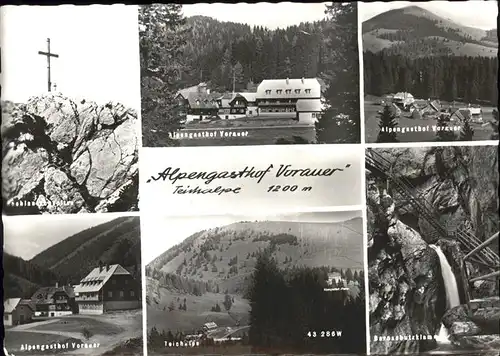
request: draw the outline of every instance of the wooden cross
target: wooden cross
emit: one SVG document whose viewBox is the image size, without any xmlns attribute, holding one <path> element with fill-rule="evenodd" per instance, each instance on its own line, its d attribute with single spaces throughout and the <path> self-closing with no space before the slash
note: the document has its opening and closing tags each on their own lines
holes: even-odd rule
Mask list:
<svg viewBox="0 0 500 356">
<path fill-rule="evenodd" d="M 50 50 L 50 38 L 47 38 L 47 52 L 41 51 L 38 52 L 38 54 L 43 55 L 47 57 L 47 61 L 48 79 L 48 90 L 50 93 L 52 85 L 51 82 L 51 57 L 57 58 L 60 56 L 57 54 L 51 53 Z"/>
</svg>

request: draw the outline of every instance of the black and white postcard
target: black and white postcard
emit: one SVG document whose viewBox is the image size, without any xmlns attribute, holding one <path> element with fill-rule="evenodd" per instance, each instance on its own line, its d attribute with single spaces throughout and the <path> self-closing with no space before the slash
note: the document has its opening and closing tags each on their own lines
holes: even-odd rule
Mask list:
<svg viewBox="0 0 500 356">
<path fill-rule="evenodd" d="M 114 214 L 93 215 L 92 214 L 63 216 L 17 216 L 4 218 L 5 233 L 3 258 L 4 320 L 5 333 L 4 354 L 21 355 L 143 355 L 142 332 L 142 293 L 140 224 L 139 216 L 126 216 Z"/>
<path fill-rule="evenodd" d="M 137 117 L 140 107 L 139 61 L 137 24 L 137 8 L 123 5 L 103 6 L 98 5 L 86 6 L 65 5 L 61 6 L 9 6 L 1 8 L 2 30 L 1 42 L 2 78 L 2 193 L 4 213 L 9 215 L 28 214 L 56 214 L 136 211 L 138 207 L 138 154 L 140 125 Z M 26 24 L 36 30 L 26 31 Z"/>
<path fill-rule="evenodd" d="M 360 142 L 359 58 L 357 21 L 357 3 L 262 3 L 228 4 L 154 4 L 139 7 L 139 20 L 143 147 L 192 146 L 223 146 Z"/>
<path fill-rule="evenodd" d="M 148 354 L 160 355 L 173 354 L 199 355 L 208 354 L 341 354 L 364 353 L 366 336 L 365 291 L 363 267 L 363 224 L 361 211 L 344 212 L 321 212 L 263 216 L 216 216 L 173 218 L 143 218 L 143 244 L 146 267 L 146 293 Z"/>
<path fill-rule="evenodd" d="M 495 355 L 500 348 L 499 318 L 500 314 L 498 236 L 499 227 L 498 162 L 498 146 L 464 146 L 442 147 L 369 149 L 366 154 L 368 245 L 368 277 L 370 300 L 370 349 L 373 354 L 432 354 Z"/>
<path fill-rule="evenodd" d="M 498 140 L 498 42 L 497 27 L 498 3 L 494 1 L 460 1 L 400 2 L 385 2 L 360 3 L 359 10 L 362 23 L 362 40 L 363 56 L 365 141 L 369 143 Z"/>
</svg>

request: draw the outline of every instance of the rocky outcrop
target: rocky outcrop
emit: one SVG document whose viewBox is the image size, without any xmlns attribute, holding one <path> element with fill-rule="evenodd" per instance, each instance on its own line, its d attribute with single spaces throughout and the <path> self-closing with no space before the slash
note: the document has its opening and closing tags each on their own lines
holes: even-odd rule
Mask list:
<svg viewBox="0 0 500 356">
<path fill-rule="evenodd" d="M 489 298 L 479 302 L 472 302 L 471 308 L 472 314 L 468 314 L 466 306 L 462 305 L 458 306 L 447 311 L 443 318 L 443 324 L 448 328 L 451 342 L 460 348 L 469 349 L 483 350 L 500 349 L 500 343 L 499 327 L 500 323 L 500 308 L 499 297 L 494 298 Z"/>
<path fill-rule="evenodd" d="M 118 103 L 109 103 L 103 106 L 85 100 L 75 101 L 60 94 L 49 94 L 39 97 L 33 97 L 25 104 L 13 106 L 3 118 L 2 127 L 3 154 L 2 169 L 2 195 L 7 205 L 5 209 L 7 213 L 13 213 L 13 205 L 22 205 L 26 202 L 34 202 L 35 206 L 29 207 L 31 213 L 71 213 L 125 211 L 137 210 L 138 190 L 138 141 L 137 137 L 138 123 L 136 112 Z"/>
<path fill-rule="evenodd" d="M 391 169 L 392 173 L 412 184 L 414 194 L 423 200 L 439 214 L 440 223 L 452 234 L 459 228 L 469 228 L 474 235 L 483 240 L 489 237 L 499 230 L 498 213 L 499 202 L 498 193 L 498 152 L 496 146 L 468 146 L 458 147 L 436 147 L 393 149 L 376 149 L 379 154 L 392 163 Z M 428 243 L 435 243 L 437 238 L 433 232 L 418 215 L 413 206 L 403 197 L 395 193 L 396 208 L 402 221 L 417 229 Z"/>
<path fill-rule="evenodd" d="M 446 302 L 442 282 L 439 259 L 436 253 L 417 232 L 396 217 L 394 200 L 385 191 L 378 188 L 375 181 L 369 180 L 367 198 L 371 246 L 368 252 L 369 283 L 370 293 L 370 331 L 372 338 L 377 337 L 404 335 L 435 335 L 440 325 Z M 435 347 L 435 340 L 396 340 L 392 341 L 371 342 L 371 352 L 375 354 L 400 353 L 418 353 Z"/>
</svg>

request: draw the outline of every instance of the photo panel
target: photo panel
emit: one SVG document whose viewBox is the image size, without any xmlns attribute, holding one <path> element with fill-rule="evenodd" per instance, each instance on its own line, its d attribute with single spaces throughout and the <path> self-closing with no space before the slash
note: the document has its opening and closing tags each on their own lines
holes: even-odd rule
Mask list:
<svg viewBox="0 0 500 356">
<path fill-rule="evenodd" d="M 371 143 L 498 140 L 498 43 L 497 26 L 498 4 L 492 1 L 430 2 L 417 2 L 395 1 L 385 2 L 359 3 L 359 10 L 362 23 L 362 40 L 363 58 L 365 142 Z"/>
<path fill-rule="evenodd" d="M 76 215 L 28 216 L 4 217 L 3 287 L 4 291 L 4 325 L 5 331 L 4 354 L 16 355 L 143 355 L 143 326 L 140 219 L 137 215 L 133 216 L 120 214 L 74 214 Z"/>
<path fill-rule="evenodd" d="M 143 242 L 146 279 L 146 305 L 147 351 L 151 355 L 265 354 L 366 354 L 366 328 L 363 230 L 362 211 L 344 211 L 340 212 L 311 212 L 288 214 L 254 215 L 230 215 L 170 218 L 149 216 L 142 220 Z"/>
<path fill-rule="evenodd" d="M 368 264 L 370 343 L 371 353 L 376 355 L 391 354 L 453 354 L 482 355 L 497 354 L 500 347 L 499 316 L 500 306 L 498 272 L 500 268 L 500 260 L 498 255 L 499 207 L 498 182 L 498 146 L 469 146 L 376 148 L 366 150 L 366 183 L 368 238 Z"/>
<path fill-rule="evenodd" d="M 2 188 L 3 208 L 6 215 L 90 213 L 138 211 L 138 149 L 140 145 L 140 126 L 138 116 L 140 108 L 139 57 L 138 50 L 137 7 L 121 5 L 98 5 L 84 6 L 63 5 L 59 6 L 7 6 L 2 8 L 2 24 L 9 30 L 2 34 L 2 162 Z M 26 22 L 38 30 L 29 32 L 24 31 Z"/>
<path fill-rule="evenodd" d="M 142 142 L 144 147 L 274 145 L 287 144 L 340 143 L 360 143 L 359 61 L 357 3 L 262 3 L 158 4 L 139 6 L 142 114 Z"/>
<path fill-rule="evenodd" d="M 342 210 L 346 206 L 361 206 L 362 200 L 363 148 L 359 145 L 296 145 L 292 146 L 257 146 L 233 147 L 229 150 L 216 147 L 207 147 L 202 150 L 191 147 L 182 149 L 181 155 L 178 148 L 142 148 L 140 164 L 141 173 L 140 196 L 140 211 L 149 214 L 172 216 L 184 215 L 193 216 L 202 214 L 215 215 L 238 212 L 250 212 L 263 209 L 275 211 L 300 211 L 306 209 L 332 207 L 336 210 Z"/>
</svg>

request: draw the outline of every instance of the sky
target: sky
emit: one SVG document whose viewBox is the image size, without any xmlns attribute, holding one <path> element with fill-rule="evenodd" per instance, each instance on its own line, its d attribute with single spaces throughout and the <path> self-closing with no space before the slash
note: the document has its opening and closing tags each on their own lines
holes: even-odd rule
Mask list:
<svg viewBox="0 0 500 356">
<path fill-rule="evenodd" d="M 14 216 L 2 217 L 4 226 L 4 251 L 27 260 L 30 259 L 39 253 L 72 235 L 93 226 L 98 225 L 117 218 L 118 216 L 112 213 L 104 214 L 43 215 L 27 216 Z"/>
<path fill-rule="evenodd" d="M 325 3 L 293 3 L 289 2 L 273 3 L 267 3 L 266 2 L 253 4 L 244 3 L 230 4 L 219 3 L 209 4 L 203 3 L 197 4 L 183 5 L 183 14 L 188 17 L 196 15 L 202 15 L 214 18 L 220 21 L 226 22 L 245 23 L 254 26 L 263 26 L 270 29 L 283 28 L 292 25 L 297 25 L 303 22 L 312 22 L 320 20 L 324 18 Z"/>
<path fill-rule="evenodd" d="M 418 6 L 432 12 L 437 15 L 451 20 L 462 25 L 488 30 L 495 29 L 497 25 L 498 5 L 497 1 L 439 1 L 419 2 L 396 1 L 392 2 L 382 2 L 362 3 L 360 8 L 359 15 L 363 22 L 379 14 L 387 11 L 412 5 Z"/>
<path fill-rule="evenodd" d="M 47 57 L 38 54 L 38 50 L 47 51 L 47 38 L 51 38 L 51 51 L 58 54 L 59 58 L 52 59 L 52 82 L 57 84 L 57 90 L 68 96 L 96 101 L 101 104 L 111 101 L 118 101 L 131 108 L 140 109 L 140 76 L 138 43 L 137 10 L 136 6 L 114 5 L 96 5 L 86 6 L 63 5 L 59 6 L 2 6 L 0 26 L 2 46 L 2 99 L 18 102 L 24 102 L 31 96 L 47 92 Z"/>
<path fill-rule="evenodd" d="M 195 218 L 191 217 L 172 217 L 168 218 L 156 217 L 150 215 L 141 217 L 141 242 L 145 264 L 149 263 L 155 258 L 173 246 L 180 243 L 193 234 L 200 231 L 223 226 L 242 221 L 253 221 L 258 220 L 281 221 L 320 222 L 339 222 L 362 216 L 362 211 L 345 211 L 343 212 L 310 212 L 297 214 L 281 215 L 262 215 L 242 216 L 234 215 L 212 216 L 199 217 Z"/>
</svg>

